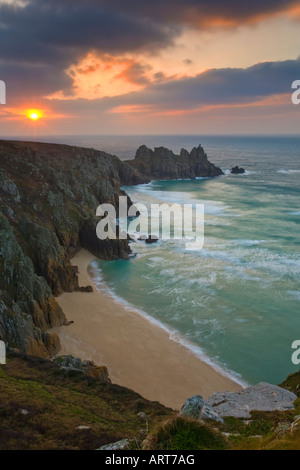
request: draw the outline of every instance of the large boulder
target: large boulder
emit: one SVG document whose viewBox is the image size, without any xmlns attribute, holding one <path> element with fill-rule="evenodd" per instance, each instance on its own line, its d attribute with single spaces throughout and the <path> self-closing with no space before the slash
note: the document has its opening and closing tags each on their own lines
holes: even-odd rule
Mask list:
<svg viewBox="0 0 300 470">
<path fill-rule="evenodd" d="M 298 398 L 295 394 L 278 386 L 262 382 L 254 386 L 246 388 L 238 392 L 219 392 L 214 394 L 205 401 L 200 418 L 209 418 L 219 420 L 229 416 L 238 418 L 247 419 L 251 418 L 251 411 L 257 410 L 260 411 L 282 411 L 294 409 L 294 401 Z"/>
</svg>

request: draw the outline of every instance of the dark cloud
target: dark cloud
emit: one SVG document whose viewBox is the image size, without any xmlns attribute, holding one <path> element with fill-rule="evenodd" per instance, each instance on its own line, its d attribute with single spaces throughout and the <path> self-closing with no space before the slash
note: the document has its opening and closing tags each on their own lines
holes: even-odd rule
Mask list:
<svg viewBox="0 0 300 470">
<path fill-rule="evenodd" d="M 10 60 L 45 61 L 57 63 L 66 61 L 70 62 L 88 50 L 94 49 L 107 53 L 121 53 L 146 49 L 150 50 L 163 47 L 171 43 L 174 36 L 178 31 L 176 27 L 163 26 L 155 21 L 146 21 L 144 17 L 132 15 L 130 10 L 116 9 L 102 1 L 54 0 L 29 0 L 25 7 L 16 7 L 6 4 L 0 5 L 0 58 Z"/>
<path fill-rule="evenodd" d="M 261 1 L 213 0 L 142 0 L 28 0 L 23 7 L 6 4 L 0 4 L 0 55 L 2 59 L 12 60 L 52 62 L 56 64 L 73 61 L 88 50 L 95 49 L 101 52 L 116 54 L 141 50 L 154 51 L 171 44 L 175 36 L 179 34 L 185 23 L 214 26 L 217 18 L 239 23 L 248 22 L 264 14 L 272 14 L 296 4 L 300 4 L 299 0 L 267 0 Z"/>
<path fill-rule="evenodd" d="M 3 61 L 0 60 L 0 73 L 1 79 L 5 81 L 7 88 L 7 104 L 10 106 L 17 106 L 20 104 L 20 100 L 29 102 L 33 100 L 37 100 L 41 97 L 55 92 L 58 90 L 64 90 L 66 94 L 72 94 L 72 79 L 62 71 L 57 69 L 50 64 L 39 63 L 35 64 L 18 63 L 12 62 L 3 64 Z"/>
<path fill-rule="evenodd" d="M 102 0 L 101 3 L 107 5 L 112 4 L 121 11 L 126 11 L 130 10 L 132 15 L 153 20 L 154 19 L 158 22 L 185 24 L 209 27 L 216 26 L 215 20 L 221 18 L 234 24 L 247 23 L 251 22 L 265 15 L 271 15 L 289 8 L 295 5 L 299 5 L 299 0 L 254 0 L 250 1 L 246 0 L 164 0 L 154 0 L 150 1 L 146 0 Z"/>
<path fill-rule="evenodd" d="M 139 99 L 141 104 L 149 104 L 153 103 L 162 104 L 168 108 L 178 109 L 191 108 L 203 105 L 215 104 L 240 103 L 246 103 L 276 94 L 291 93 L 291 84 L 296 78 L 300 76 L 300 60 L 289 60 L 280 62 L 264 62 L 245 69 L 239 68 L 212 69 L 193 77 L 184 78 L 154 85 L 145 92 L 140 94 Z"/>
</svg>

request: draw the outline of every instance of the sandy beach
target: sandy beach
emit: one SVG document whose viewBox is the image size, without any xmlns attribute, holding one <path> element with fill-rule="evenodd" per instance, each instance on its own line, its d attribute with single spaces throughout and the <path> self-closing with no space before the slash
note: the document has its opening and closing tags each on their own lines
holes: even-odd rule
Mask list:
<svg viewBox="0 0 300 470">
<path fill-rule="evenodd" d="M 98 365 L 106 365 L 112 382 L 133 389 L 147 399 L 160 402 L 165 405 L 179 410 L 187 398 L 193 395 L 200 394 L 205 398 L 215 392 L 224 390 L 235 391 L 241 389 L 240 385 L 218 372 L 212 367 L 201 360 L 190 350 L 169 338 L 169 334 L 134 311 L 117 302 L 108 294 L 103 294 L 98 291 L 89 272 L 89 265 L 96 258 L 86 250 L 81 250 L 72 260 L 73 265 L 78 266 L 80 286 L 92 285 L 93 293 L 85 293 L 79 292 L 65 293 L 56 299 L 64 311 L 67 319 L 75 322 L 70 325 L 55 329 L 61 340 L 62 348 L 59 355 L 70 354 L 76 357 L 92 360 Z"/>
</svg>

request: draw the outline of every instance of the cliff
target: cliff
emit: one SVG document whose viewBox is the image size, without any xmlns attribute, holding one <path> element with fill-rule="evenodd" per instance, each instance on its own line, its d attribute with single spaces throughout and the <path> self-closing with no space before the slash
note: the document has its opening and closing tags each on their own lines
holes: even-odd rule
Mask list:
<svg viewBox="0 0 300 470">
<path fill-rule="evenodd" d="M 54 297 L 65 291 L 73 291 L 79 288 L 76 270 L 70 263 L 70 259 L 80 247 L 84 247 L 101 259 L 127 258 L 130 250 L 127 240 L 108 240 L 102 241 L 97 238 L 95 229 L 98 221 L 95 216 L 97 206 L 102 203 L 117 204 L 119 195 L 123 194 L 120 188 L 122 184 L 135 184 L 141 181 L 135 171 L 115 157 L 92 149 L 84 149 L 62 145 L 19 142 L 0 141 L 0 267 L 1 271 L 0 286 L 0 332 L 7 343 L 27 353 L 47 358 L 53 356 L 60 348 L 58 337 L 54 334 L 45 332 L 50 328 L 62 325 L 66 319 Z"/>
<path fill-rule="evenodd" d="M 191 153 L 184 149 L 181 150 L 180 155 L 176 155 L 170 150 L 163 147 L 155 148 L 154 151 L 143 145 L 138 149 L 134 160 L 127 160 L 126 163 L 141 174 L 145 182 L 149 182 L 153 179 L 168 179 L 166 180 L 189 178 L 193 179 L 197 177 L 212 177 L 219 176 L 223 174 L 222 170 L 209 161 L 201 145 L 192 149 Z"/>
</svg>

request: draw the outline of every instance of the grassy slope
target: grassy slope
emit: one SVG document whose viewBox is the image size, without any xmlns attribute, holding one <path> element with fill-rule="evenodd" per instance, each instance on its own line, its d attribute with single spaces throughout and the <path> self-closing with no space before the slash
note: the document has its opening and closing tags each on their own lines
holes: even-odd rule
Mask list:
<svg viewBox="0 0 300 470">
<path fill-rule="evenodd" d="M 0 450 L 33 449 L 95 449 L 102 445 L 125 438 L 139 437 L 140 431 L 145 429 L 145 425 L 139 419 L 137 414 L 143 411 L 148 417 L 150 428 L 175 412 L 157 403 L 147 401 L 133 391 L 111 384 L 103 384 L 97 381 L 86 377 L 79 373 L 66 373 L 50 362 L 40 359 L 17 356 L 9 356 L 7 365 L 0 366 Z M 79 430 L 77 426 L 86 426 L 91 429 Z M 21 414 L 23 409 L 28 410 L 29 414 Z"/>
<path fill-rule="evenodd" d="M 33 449 L 63 449 L 68 450 L 95 449 L 102 445 L 125 438 L 135 438 L 140 449 L 145 436 L 145 423 L 140 421 L 138 413 L 142 412 L 147 415 L 149 424 L 149 434 L 144 445 L 145 449 L 169 450 L 244 449 L 257 450 L 268 449 L 283 450 L 287 449 L 300 450 L 300 420 L 296 422 L 296 416 L 300 414 L 300 373 L 290 375 L 282 385 L 297 394 L 296 409 L 286 412 L 252 412 L 252 419 L 249 423 L 233 418 L 226 418 L 224 425 L 213 422 L 200 423 L 195 420 L 179 417 L 177 413 L 155 402 L 150 402 L 128 389 L 112 384 L 105 384 L 77 373 L 65 372 L 50 361 L 17 355 L 10 355 L 6 366 L 0 366 L 0 450 Z M 76 429 L 80 426 L 85 426 L 90 429 Z M 28 414 L 21 414 L 23 409 L 28 410 Z"/>
</svg>

